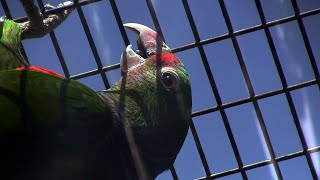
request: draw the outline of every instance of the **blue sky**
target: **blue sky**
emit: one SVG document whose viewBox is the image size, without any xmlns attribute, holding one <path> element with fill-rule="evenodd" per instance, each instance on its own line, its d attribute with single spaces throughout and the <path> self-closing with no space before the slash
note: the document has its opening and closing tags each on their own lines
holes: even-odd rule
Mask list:
<svg viewBox="0 0 320 180">
<path fill-rule="evenodd" d="M 270 31 L 288 84 L 293 85 L 315 79 L 297 21 L 292 21 L 287 23 L 271 27 Z M 223 103 L 227 103 L 249 97 L 249 93 L 230 38 L 214 43 L 205 45 L 204 48 Z M 283 88 L 264 32 L 260 30 L 237 37 L 238 42 L 256 94 L 261 94 Z M 258 101 L 276 156 L 280 156 L 302 150 L 302 149 L 285 94 L 281 94 Z M 233 132 L 244 165 L 270 159 L 269 154 L 258 123 L 257 116 L 252 103 L 246 103 L 239 106 L 226 109 L 227 116 Z M 83 7 L 84 12 L 104 67 L 108 66 L 119 62 L 120 56 L 125 47 L 109 3 L 105 0 L 94 4 Z M 193 118 L 212 174 L 238 167 L 220 113 L 214 112 Z M 76 10 L 55 32 L 71 75 L 74 75 L 98 68 L 96 64 L 79 19 Z M 181 1 L 175 0 L 152 0 L 166 41 L 169 47 L 174 48 L 191 43 L 195 41 Z M 320 105 L 319 87 L 315 85 L 300 89 L 291 92 L 296 110 L 309 148 L 320 146 L 320 113 L 317 109 Z M 216 106 L 217 104 L 211 89 L 198 49 L 193 48 L 176 54 L 184 63 L 191 79 L 193 100 L 193 111 Z M 201 40 L 229 33 L 217 0 L 188 0 Z M 40 39 L 23 41 L 23 44 L 31 64 L 49 68 L 63 74 L 63 72 L 49 36 Z M 185 143 L 174 165 L 176 169 L 179 179 L 193 179 L 205 176 L 204 169 L 199 156 L 191 133 L 189 133 Z M 260 19 L 253 0 L 224 0 L 235 31 L 261 24 Z M 145 1 L 139 0 L 134 1 L 116 0 L 123 22 L 137 22 L 155 29 Z M 305 156 L 278 163 L 284 179 L 312 179 Z M 262 6 L 268 22 L 294 14 L 290 0 L 262 0 Z M 320 69 L 320 35 L 320 13 L 303 19 L 317 64 Z M 247 171 L 248 179 L 272 179 L 276 177 L 272 164 Z M 104 86 L 100 74 L 90 77 L 78 80 L 95 90 L 104 90 Z M 320 2 L 316 0 L 297 0 L 301 12 L 312 10 L 320 7 Z M 14 18 L 25 15 L 18 0 L 7 2 Z M 120 74 L 119 69 L 106 73 L 111 85 L 119 79 Z M 320 175 L 320 152 L 311 154 L 319 177 Z M 159 176 L 157 180 L 173 179 L 168 171 Z M 219 179 L 241 179 L 240 173 Z M 131 43 L 135 46 L 135 38 L 133 34 L 128 32 Z M 46 2 L 55 5 L 62 0 L 53 0 Z M 4 14 L 0 7 L 0 14 Z"/>
</svg>

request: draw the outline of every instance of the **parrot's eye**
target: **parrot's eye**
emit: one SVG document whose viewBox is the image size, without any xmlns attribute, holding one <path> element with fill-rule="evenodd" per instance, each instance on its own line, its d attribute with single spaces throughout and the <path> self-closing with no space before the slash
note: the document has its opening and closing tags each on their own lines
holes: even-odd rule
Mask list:
<svg viewBox="0 0 320 180">
<path fill-rule="evenodd" d="M 172 91 L 174 91 L 177 87 L 178 79 L 176 74 L 172 72 L 168 71 L 169 72 L 165 72 L 163 73 L 161 79 L 162 77 L 162 82 L 166 89 Z"/>
</svg>

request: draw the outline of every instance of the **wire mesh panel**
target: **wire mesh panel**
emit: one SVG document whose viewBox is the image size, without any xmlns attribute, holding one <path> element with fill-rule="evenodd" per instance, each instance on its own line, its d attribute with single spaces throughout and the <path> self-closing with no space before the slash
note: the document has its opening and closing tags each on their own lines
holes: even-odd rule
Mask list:
<svg viewBox="0 0 320 180">
<path fill-rule="evenodd" d="M 203 1 L 187 0 L 162 1 L 158 0 L 135 1 L 113 0 L 85 0 L 73 3 L 76 9 L 60 27 L 43 38 L 35 40 L 26 40 L 23 44 L 26 56 L 31 64 L 53 69 L 69 78 L 78 80 L 95 90 L 107 89 L 120 78 L 119 63 L 120 54 L 126 46 L 132 43 L 135 48 L 135 37 L 127 34 L 121 24 L 129 22 L 135 22 L 143 24 L 156 30 L 184 63 L 191 79 L 193 102 L 193 120 L 185 143 L 172 168 L 156 179 L 213 179 L 217 178 L 234 179 L 319 179 L 320 171 L 320 133 L 320 96 L 319 92 L 320 84 L 319 74 L 320 48 L 319 28 L 320 16 L 320 2 L 315 0 L 304 1 L 298 0 L 273 0 L 269 1 L 251 0 L 242 1 L 230 0 L 207 0 Z M 20 22 L 26 21 L 24 11 L 18 1 L 9 1 L 1 0 L 1 14 Z M 38 0 L 39 9 L 45 14 L 60 12 L 61 8 L 44 11 L 43 1 Z M 56 0 L 49 3 L 58 4 L 61 0 Z"/>
</svg>

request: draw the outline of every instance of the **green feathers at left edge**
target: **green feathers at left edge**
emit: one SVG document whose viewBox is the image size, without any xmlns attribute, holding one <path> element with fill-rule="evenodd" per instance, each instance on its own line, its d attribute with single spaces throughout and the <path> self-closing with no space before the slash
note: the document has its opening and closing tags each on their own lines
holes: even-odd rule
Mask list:
<svg viewBox="0 0 320 180">
<path fill-rule="evenodd" d="M 25 63 L 24 57 L 22 56 L 20 52 L 21 34 L 21 29 L 20 24 L 15 22 L 11 20 L 5 20 L 1 19 L 0 22 L 0 56 L 1 54 L 0 61 L 0 70 L 12 69 L 23 66 L 22 63 Z"/>
<path fill-rule="evenodd" d="M 12 48 L 19 46 L 21 40 L 20 38 L 21 32 L 20 25 L 17 23 L 11 20 L 3 20 L 5 21 L 0 21 L 0 27 L 2 30 L 0 35 L 1 37 L 1 42 L 6 44 L 8 46 Z"/>
<path fill-rule="evenodd" d="M 90 134 L 96 134 L 102 128 L 107 127 L 106 120 L 111 114 L 103 101 L 97 96 L 95 92 L 79 82 L 69 79 L 65 79 L 33 71 L 4 70 L 0 72 L 0 112 L 1 116 L 0 123 L 0 134 L 13 133 L 18 133 L 26 128 L 32 130 L 38 129 L 46 131 L 51 130 L 55 131 L 60 128 L 70 128 L 87 135 L 86 131 L 94 131 Z"/>
</svg>

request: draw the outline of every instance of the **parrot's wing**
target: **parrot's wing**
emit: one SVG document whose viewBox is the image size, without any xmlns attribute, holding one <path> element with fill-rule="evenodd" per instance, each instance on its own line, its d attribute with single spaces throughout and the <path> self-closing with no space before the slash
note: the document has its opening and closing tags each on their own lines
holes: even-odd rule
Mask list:
<svg viewBox="0 0 320 180">
<path fill-rule="evenodd" d="M 64 129 L 64 126 L 85 126 L 86 128 L 91 126 L 104 127 L 108 116 L 108 109 L 106 105 L 93 90 L 78 82 L 73 80 L 50 75 L 40 72 L 28 70 L 8 70 L 0 72 L 0 112 L 2 116 L 0 123 L 0 131 L 1 133 L 14 130 L 29 128 L 43 128 L 49 126 Z M 10 123 L 6 121 L 10 119 Z"/>
<path fill-rule="evenodd" d="M 113 118 L 107 105 L 94 91 L 82 84 L 76 81 L 59 77 L 44 73 L 30 70 L 6 70 L 0 72 L 0 141 L 1 145 L 0 168 L 5 171 L 14 171 L 7 174 L 16 175 L 20 174 L 26 177 L 33 177 L 31 173 L 38 174 L 40 172 L 33 172 L 40 169 L 45 174 L 50 174 L 43 167 L 59 168 L 59 173 L 64 172 L 70 175 L 74 170 L 78 175 L 89 174 L 88 170 L 94 170 L 94 164 L 101 165 L 100 169 L 106 168 L 103 164 L 107 157 L 108 151 L 108 141 L 111 141 L 110 132 L 117 132 L 116 128 L 113 123 Z M 1 178 L 4 173 L 0 173 Z"/>
</svg>

